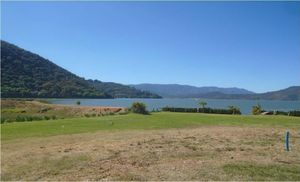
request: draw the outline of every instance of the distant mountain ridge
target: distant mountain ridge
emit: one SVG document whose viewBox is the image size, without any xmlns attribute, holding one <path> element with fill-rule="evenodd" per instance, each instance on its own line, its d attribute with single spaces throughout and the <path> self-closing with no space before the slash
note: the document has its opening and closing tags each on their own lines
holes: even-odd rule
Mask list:
<svg viewBox="0 0 300 182">
<path fill-rule="evenodd" d="M 245 89 L 239 88 L 234 88 L 236 87 L 230 88 L 210 87 L 199 87 L 187 85 L 173 84 L 138 84 L 134 85 L 129 85 L 138 89 L 152 92 L 162 96 L 163 97 L 170 97 L 168 98 L 177 97 L 183 98 L 190 97 L 198 97 L 204 94 L 215 92 L 217 93 L 228 94 L 253 94 L 254 92 L 249 91 Z"/>
<path fill-rule="evenodd" d="M 142 91 L 125 85 L 114 83 L 107 83 L 96 80 L 86 80 L 62 68 L 50 61 L 38 55 L 25 50 L 7 42 L 1 40 L 1 97 L 16 97 L 61 98 L 115 98 L 119 97 L 134 98 L 160 98 L 160 96 L 146 91 Z"/>
<path fill-rule="evenodd" d="M 237 88 L 230 88 L 208 87 L 196 87 L 187 85 L 171 84 L 140 84 L 136 85 L 130 85 L 141 90 L 150 91 L 154 93 L 158 94 L 166 98 L 197 98 L 220 99 L 248 99 L 253 100 L 257 99 L 270 100 L 300 100 L 300 86 L 293 86 L 282 90 L 263 93 L 256 93 L 249 91 L 245 89 Z"/>
</svg>

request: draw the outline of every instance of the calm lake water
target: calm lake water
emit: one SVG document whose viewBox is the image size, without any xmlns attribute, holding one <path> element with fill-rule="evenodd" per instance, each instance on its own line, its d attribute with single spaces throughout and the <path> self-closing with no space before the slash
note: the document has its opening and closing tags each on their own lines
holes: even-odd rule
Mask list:
<svg viewBox="0 0 300 182">
<path fill-rule="evenodd" d="M 76 102 L 79 100 L 83 106 L 102 106 L 129 107 L 134 102 L 142 102 L 147 105 L 147 109 L 151 111 L 153 109 L 159 109 L 166 106 L 175 107 L 181 107 L 192 108 L 199 107 L 198 103 L 201 101 L 204 101 L 208 103 L 207 107 L 216 108 L 228 108 L 229 105 L 238 106 L 243 114 L 250 114 L 251 112 L 252 106 L 257 105 L 258 102 L 264 110 L 271 110 L 269 111 L 276 110 L 286 111 L 293 110 L 300 110 L 300 101 L 282 101 L 260 100 L 240 100 L 206 99 L 171 99 L 167 98 L 161 99 L 133 99 L 121 98 L 119 99 L 49 99 L 50 102 L 56 104 L 72 105 L 76 105 Z"/>
</svg>

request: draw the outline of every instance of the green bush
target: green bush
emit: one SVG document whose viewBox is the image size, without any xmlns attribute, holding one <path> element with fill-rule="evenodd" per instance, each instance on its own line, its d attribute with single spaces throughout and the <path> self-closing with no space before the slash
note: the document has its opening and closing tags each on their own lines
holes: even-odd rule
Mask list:
<svg viewBox="0 0 300 182">
<path fill-rule="evenodd" d="M 134 113 L 142 114 L 146 114 L 150 113 L 146 110 L 146 105 L 144 103 L 138 102 L 134 102 L 131 107 L 131 111 Z"/>
<path fill-rule="evenodd" d="M 240 110 L 237 107 L 235 110 L 229 109 L 220 109 L 206 108 L 181 108 L 169 107 L 165 107 L 161 109 L 163 110 L 161 111 L 178 112 L 182 112 L 197 113 L 204 113 L 221 114 L 241 114 Z"/>
<path fill-rule="evenodd" d="M 33 117 L 31 116 L 27 116 L 26 119 L 26 121 L 32 121 L 33 119 Z"/>
<path fill-rule="evenodd" d="M 260 104 L 256 104 L 258 105 L 252 107 L 252 114 L 254 115 L 258 115 L 262 113 L 263 112 L 262 108 Z"/>
<path fill-rule="evenodd" d="M 45 119 L 41 116 L 32 116 L 32 120 L 39 121 Z"/>
<path fill-rule="evenodd" d="M 6 122 L 6 118 L 2 117 L 1 118 L 1 124 L 5 123 Z"/>
<path fill-rule="evenodd" d="M 300 117 L 300 111 L 295 111 L 297 110 L 293 111 L 289 111 L 288 114 L 290 116 L 296 116 Z"/>
<path fill-rule="evenodd" d="M 273 114 L 275 115 L 279 115 L 294 116 L 298 116 L 299 118 L 300 114 L 300 111 L 295 110 L 293 111 L 287 111 L 289 112 L 281 111 L 274 111 Z"/>
<path fill-rule="evenodd" d="M 16 118 L 17 123 L 18 122 L 22 122 L 26 121 L 26 118 L 22 116 L 19 116 L 19 114 Z"/>
<path fill-rule="evenodd" d="M 241 114 L 240 109 L 239 107 L 233 106 L 228 106 L 228 107 L 232 114 Z"/>
</svg>

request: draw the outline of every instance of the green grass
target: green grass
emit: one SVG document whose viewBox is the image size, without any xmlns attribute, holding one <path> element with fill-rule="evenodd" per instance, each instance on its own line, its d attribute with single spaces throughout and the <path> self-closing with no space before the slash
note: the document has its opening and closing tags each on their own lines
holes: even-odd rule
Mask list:
<svg viewBox="0 0 300 182">
<path fill-rule="evenodd" d="M 82 155 L 77 154 L 77 155 L 68 156 L 64 156 L 60 158 L 56 159 L 51 159 L 51 157 L 44 157 L 43 159 L 37 160 L 33 160 L 29 162 L 26 164 L 19 165 L 11 171 L 7 172 L 9 173 L 3 173 L 0 178 L 4 181 L 11 181 L 11 179 L 22 179 L 26 181 L 28 179 L 35 180 L 39 181 L 41 177 L 48 176 L 48 177 L 52 177 L 65 174 L 67 170 L 75 166 L 76 166 L 80 167 L 88 162 L 89 158 L 87 155 Z"/>
<path fill-rule="evenodd" d="M 283 181 L 287 181 L 291 180 L 292 181 L 296 180 L 299 181 L 300 179 L 300 169 L 298 165 L 287 165 L 283 164 L 277 165 L 272 164 L 272 165 L 261 164 L 249 163 L 239 163 L 237 164 L 226 164 L 223 168 L 224 172 L 228 175 L 229 175 L 231 179 L 234 179 L 234 177 L 238 177 L 242 176 L 244 181 L 245 180 L 258 181 L 274 180 Z"/>
<path fill-rule="evenodd" d="M 30 137 L 42 137 L 59 135 L 92 132 L 103 130 L 119 130 L 142 129 L 155 129 L 178 128 L 190 127 L 207 126 L 250 126 L 269 127 L 300 128 L 300 118 L 296 117 L 280 116 L 248 116 L 226 115 L 201 114 L 195 113 L 174 113 L 163 112 L 159 113 L 153 113 L 150 115 L 140 115 L 136 114 L 120 115 L 100 117 L 90 118 L 77 118 L 41 121 L 13 123 L 1 124 L 1 133 L 2 141 L 7 140 Z"/>
</svg>

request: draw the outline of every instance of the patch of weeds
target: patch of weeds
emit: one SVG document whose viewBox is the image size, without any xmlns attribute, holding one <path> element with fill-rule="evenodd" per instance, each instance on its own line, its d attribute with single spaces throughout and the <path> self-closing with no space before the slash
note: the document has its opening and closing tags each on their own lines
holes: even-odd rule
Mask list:
<svg viewBox="0 0 300 182">
<path fill-rule="evenodd" d="M 49 176 L 54 176 L 65 173 L 69 170 L 73 168 L 78 168 L 76 167 L 81 166 L 86 163 L 89 159 L 89 157 L 85 155 L 76 155 L 74 156 L 64 156 L 58 159 L 51 159 L 47 157 L 41 160 L 35 160 L 31 162 L 22 165 L 16 166 L 8 171 L 4 171 L 1 175 L 2 180 L 10 181 L 21 180 L 21 181 L 25 180 L 38 180 L 42 178 L 49 178 Z"/>
<path fill-rule="evenodd" d="M 276 165 L 274 164 L 270 165 L 266 164 L 244 163 L 239 163 L 237 164 L 227 164 L 223 166 L 223 171 L 227 174 L 232 177 L 229 179 L 237 179 L 233 177 L 243 177 L 240 179 L 247 180 L 252 180 L 256 181 L 267 180 L 286 181 L 288 180 L 295 181 L 299 181 L 300 179 L 300 167 L 296 165 Z"/>
</svg>

